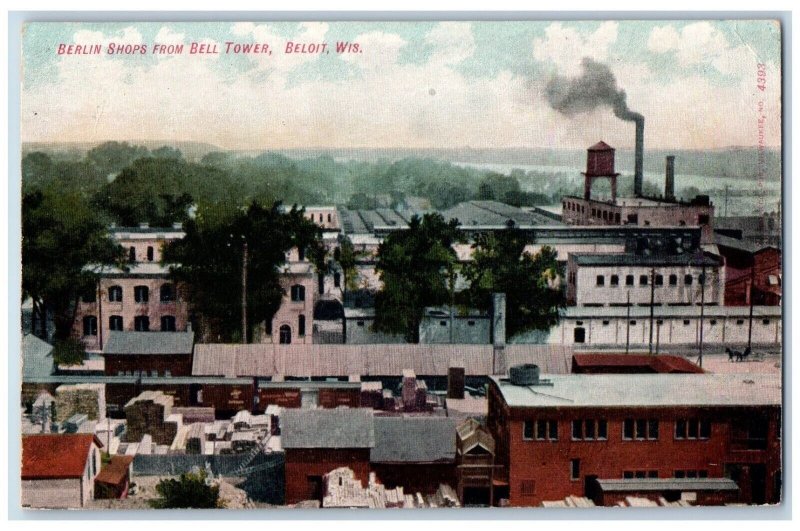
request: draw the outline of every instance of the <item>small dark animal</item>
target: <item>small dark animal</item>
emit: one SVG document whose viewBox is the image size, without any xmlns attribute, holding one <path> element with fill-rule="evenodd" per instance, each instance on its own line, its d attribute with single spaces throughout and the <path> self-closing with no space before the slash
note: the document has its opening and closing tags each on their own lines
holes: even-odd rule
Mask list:
<svg viewBox="0 0 800 531">
<path fill-rule="evenodd" d="M 733 361 L 735 356 L 737 356 L 737 352 L 730 349 L 731 348 L 726 347 L 725 350 L 725 351 L 728 355 L 729 359 L 729 362 Z"/>
<path fill-rule="evenodd" d="M 747 347 L 741 355 L 741 357 L 737 360 L 740 361 L 745 361 L 747 358 L 752 352 L 750 347 Z"/>
</svg>

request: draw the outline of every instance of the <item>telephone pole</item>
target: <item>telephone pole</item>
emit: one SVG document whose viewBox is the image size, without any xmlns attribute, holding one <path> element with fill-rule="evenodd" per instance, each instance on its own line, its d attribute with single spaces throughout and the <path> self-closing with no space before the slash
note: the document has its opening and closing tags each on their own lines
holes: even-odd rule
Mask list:
<svg viewBox="0 0 800 531">
<path fill-rule="evenodd" d="M 706 268 L 704 263 L 701 270 L 700 283 L 701 293 L 700 316 L 699 346 L 699 367 L 702 368 L 703 354 L 703 344 L 704 322 L 704 307 L 705 295 L 706 273 Z"/>
<path fill-rule="evenodd" d="M 651 292 L 650 305 L 650 315 L 649 338 L 649 354 L 653 354 L 653 336 L 654 314 L 654 304 L 655 282 L 655 272 L 654 268 L 651 268 L 650 277 Z"/>
<path fill-rule="evenodd" d="M 755 256 L 753 256 L 752 261 L 750 275 L 750 283 L 748 296 L 749 300 L 749 317 L 748 336 L 748 340 L 747 344 L 748 348 L 751 348 L 752 336 L 753 314 L 754 306 L 754 302 L 753 291 L 755 275 L 754 274 L 754 268 Z"/>
<path fill-rule="evenodd" d="M 247 344 L 247 302 L 246 298 L 247 292 L 247 275 L 248 253 L 248 245 L 246 239 L 243 243 L 242 277 L 242 293 L 241 297 L 242 311 L 242 343 Z"/>
<path fill-rule="evenodd" d="M 626 322 L 626 351 L 625 349 L 626 354 L 629 353 L 630 337 L 630 311 L 631 307 L 630 298 L 630 288 L 627 292 L 627 298 L 626 311 L 627 309 L 626 317 L 627 315 Z"/>
</svg>

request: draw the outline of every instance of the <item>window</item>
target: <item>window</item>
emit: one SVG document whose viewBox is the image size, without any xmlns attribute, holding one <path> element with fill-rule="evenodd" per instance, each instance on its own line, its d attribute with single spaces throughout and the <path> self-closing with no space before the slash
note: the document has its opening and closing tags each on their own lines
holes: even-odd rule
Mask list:
<svg viewBox="0 0 800 531">
<path fill-rule="evenodd" d="M 570 474 L 571 480 L 575 481 L 580 479 L 580 459 L 572 459 L 570 463 Z"/>
<path fill-rule="evenodd" d="M 674 477 L 679 479 L 688 478 L 708 478 L 708 470 L 674 470 Z"/>
<path fill-rule="evenodd" d="M 663 275 L 659 274 L 657 275 L 655 275 L 655 279 L 654 284 L 657 286 L 663 286 L 664 280 Z"/>
<path fill-rule="evenodd" d="M 304 261 L 305 259 L 305 248 L 298 248 L 298 253 L 299 261 Z"/>
<path fill-rule="evenodd" d="M 602 323 L 603 326 L 608 326 L 610 323 L 610 321 L 608 320 L 603 320 Z"/>
<path fill-rule="evenodd" d="M 710 219 L 709 215 L 705 214 L 700 214 L 702 215 L 698 215 L 698 224 L 701 225 L 705 225 L 709 224 L 709 219 Z"/>
<path fill-rule="evenodd" d="M 145 331 L 143 332 L 149 331 L 149 316 L 136 316 L 134 319 L 134 327 L 136 331 Z"/>
<path fill-rule="evenodd" d="M 174 316 L 165 315 L 161 317 L 161 331 L 172 332 L 176 331 L 176 320 Z"/>
<path fill-rule="evenodd" d="M 304 286 L 300 285 L 293 285 L 290 289 L 291 296 L 291 300 L 296 302 L 305 300 L 305 290 Z"/>
<path fill-rule="evenodd" d="M 770 320 L 768 319 L 763 319 L 762 322 L 763 325 L 768 325 L 770 324 Z"/>
<path fill-rule="evenodd" d="M 642 286 L 647 286 L 648 284 L 648 276 L 646 275 L 640 275 L 639 280 L 639 284 Z"/>
<path fill-rule="evenodd" d="M 669 285 L 672 286 L 677 286 L 678 279 L 676 274 L 672 274 L 670 275 L 669 276 Z"/>
<path fill-rule="evenodd" d="M 626 275 L 626 280 L 625 282 L 626 286 L 633 286 L 634 284 L 634 275 Z"/>
<path fill-rule="evenodd" d="M 629 324 L 632 326 L 635 326 L 637 323 L 637 321 L 635 320 L 630 320 Z"/>
<path fill-rule="evenodd" d="M 134 298 L 137 303 L 147 303 L 149 300 L 149 290 L 147 286 L 134 286 Z"/>
<path fill-rule="evenodd" d="M 442 321 L 439 322 L 440 326 L 447 326 L 447 321 L 442 320 Z"/>
<path fill-rule="evenodd" d="M 332 216 L 329 212 L 327 215 L 327 220 L 329 223 L 332 222 Z"/>
<path fill-rule="evenodd" d="M 523 440 L 533 440 L 534 425 L 532 420 L 524 420 L 523 423 Z"/>
<path fill-rule="evenodd" d="M 596 285 L 599 286 L 604 286 L 605 282 L 604 276 L 602 275 L 598 275 L 596 278 Z"/>
<path fill-rule="evenodd" d="M 302 314 L 298 316 L 298 335 L 301 336 L 305 336 L 306 320 L 306 316 Z"/>
<path fill-rule="evenodd" d="M 122 316 L 116 315 L 111 315 L 109 318 L 109 329 L 112 331 L 123 331 L 123 320 Z"/>
<path fill-rule="evenodd" d="M 744 320 L 740 319 L 739 319 L 737 320 L 736 321 L 736 325 L 740 326 L 744 324 Z"/>
<path fill-rule="evenodd" d="M 160 287 L 160 302 L 171 302 L 175 300 L 175 296 L 173 286 L 173 285 L 168 283 L 164 284 Z"/>
<path fill-rule="evenodd" d="M 633 479 L 658 478 L 658 470 L 629 470 L 623 472 L 623 479 Z"/>
<path fill-rule="evenodd" d="M 132 262 L 136 262 L 136 251 L 135 247 L 131 246 L 129 249 L 129 262 L 134 263 Z"/>
<path fill-rule="evenodd" d="M 147 261 L 152 262 L 154 259 L 154 249 L 152 246 L 148 246 L 147 249 Z"/>
<path fill-rule="evenodd" d="M 711 434 L 711 425 L 710 421 L 705 419 L 690 418 L 688 419 L 677 419 L 675 426 L 675 439 L 681 440 L 686 439 L 709 439 Z"/>
<path fill-rule="evenodd" d="M 279 344 L 291 344 L 291 328 L 287 325 L 282 325 L 279 329 Z"/>
<path fill-rule="evenodd" d="M 684 284 L 687 286 L 691 286 L 693 283 L 693 277 L 691 274 L 687 274 L 684 278 Z"/>
<path fill-rule="evenodd" d="M 523 439 L 528 440 L 547 441 L 558 441 L 558 423 L 554 420 L 538 420 L 534 421 L 530 420 L 523 421 Z"/>
<path fill-rule="evenodd" d="M 690 320 L 686 319 L 682 321 L 684 326 L 688 326 L 690 324 Z"/>
<path fill-rule="evenodd" d="M 528 497 L 535 495 L 535 480 L 522 480 L 520 483 L 520 487 L 521 495 Z"/>
<path fill-rule="evenodd" d="M 628 440 L 658 440 L 658 421 L 655 419 L 625 419 L 623 423 L 623 439 Z"/>
<path fill-rule="evenodd" d="M 333 276 L 334 284 L 334 288 L 339 288 L 341 284 L 341 275 L 339 272 L 335 272 Z"/>
<path fill-rule="evenodd" d="M 90 315 L 83 318 L 83 336 L 97 336 L 97 317 Z"/>
<path fill-rule="evenodd" d="M 619 286 L 619 276 L 617 275 L 612 275 L 610 279 L 610 285 L 613 286 Z"/>
<path fill-rule="evenodd" d="M 577 419 L 572 421 L 572 440 L 607 440 L 607 420 L 583 419 Z"/>
<path fill-rule="evenodd" d="M 112 286 L 108 288 L 108 298 L 110 302 L 122 302 L 123 298 L 123 294 L 122 287 L 118 286 Z"/>
<path fill-rule="evenodd" d="M 581 327 L 576 327 L 574 330 L 574 343 L 585 343 L 586 333 L 585 328 Z"/>
<path fill-rule="evenodd" d="M 476 325 L 476 322 L 474 320 L 470 320 L 467 322 L 468 326 L 472 327 Z"/>
<path fill-rule="evenodd" d="M 709 321 L 710 326 L 715 326 L 717 323 L 717 321 L 713 319 Z"/>
<path fill-rule="evenodd" d="M 360 320 L 356 322 L 357 326 L 362 327 L 363 327 L 365 326 L 365 322 L 362 320 Z"/>
<path fill-rule="evenodd" d="M 700 274 L 698 277 L 698 283 L 701 285 L 705 285 L 705 282 L 706 278 L 705 274 Z"/>
</svg>

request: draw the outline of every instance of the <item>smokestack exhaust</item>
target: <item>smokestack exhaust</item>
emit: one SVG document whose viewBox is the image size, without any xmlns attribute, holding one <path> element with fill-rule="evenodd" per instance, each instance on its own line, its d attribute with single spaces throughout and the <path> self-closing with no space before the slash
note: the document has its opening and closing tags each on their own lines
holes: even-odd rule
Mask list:
<svg viewBox="0 0 800 531">
<path fill-rule="evenodd" d="M 667 155 L 666 158 L 666 164 L 665 187 L 664 194 L 665 200 L 670 201 L 674 201 L 675 197 L 674 186 L 674 169 L 675 155 Z"/>
</svg>

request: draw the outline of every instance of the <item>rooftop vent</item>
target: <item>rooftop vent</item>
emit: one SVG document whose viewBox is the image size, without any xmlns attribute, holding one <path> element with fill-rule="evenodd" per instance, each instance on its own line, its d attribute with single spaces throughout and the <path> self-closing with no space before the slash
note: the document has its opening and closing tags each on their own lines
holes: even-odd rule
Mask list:
<svg viewBox="0 0 800 531">
<path fill-rule="evenodd" d="M 513 385 L 523 386 L 536 385 L 540 383 L 540 370 L 537 364 L 523 364 L 521 365 L 512 366 L 509 371 L 510 381 Z"/>
</svg>

